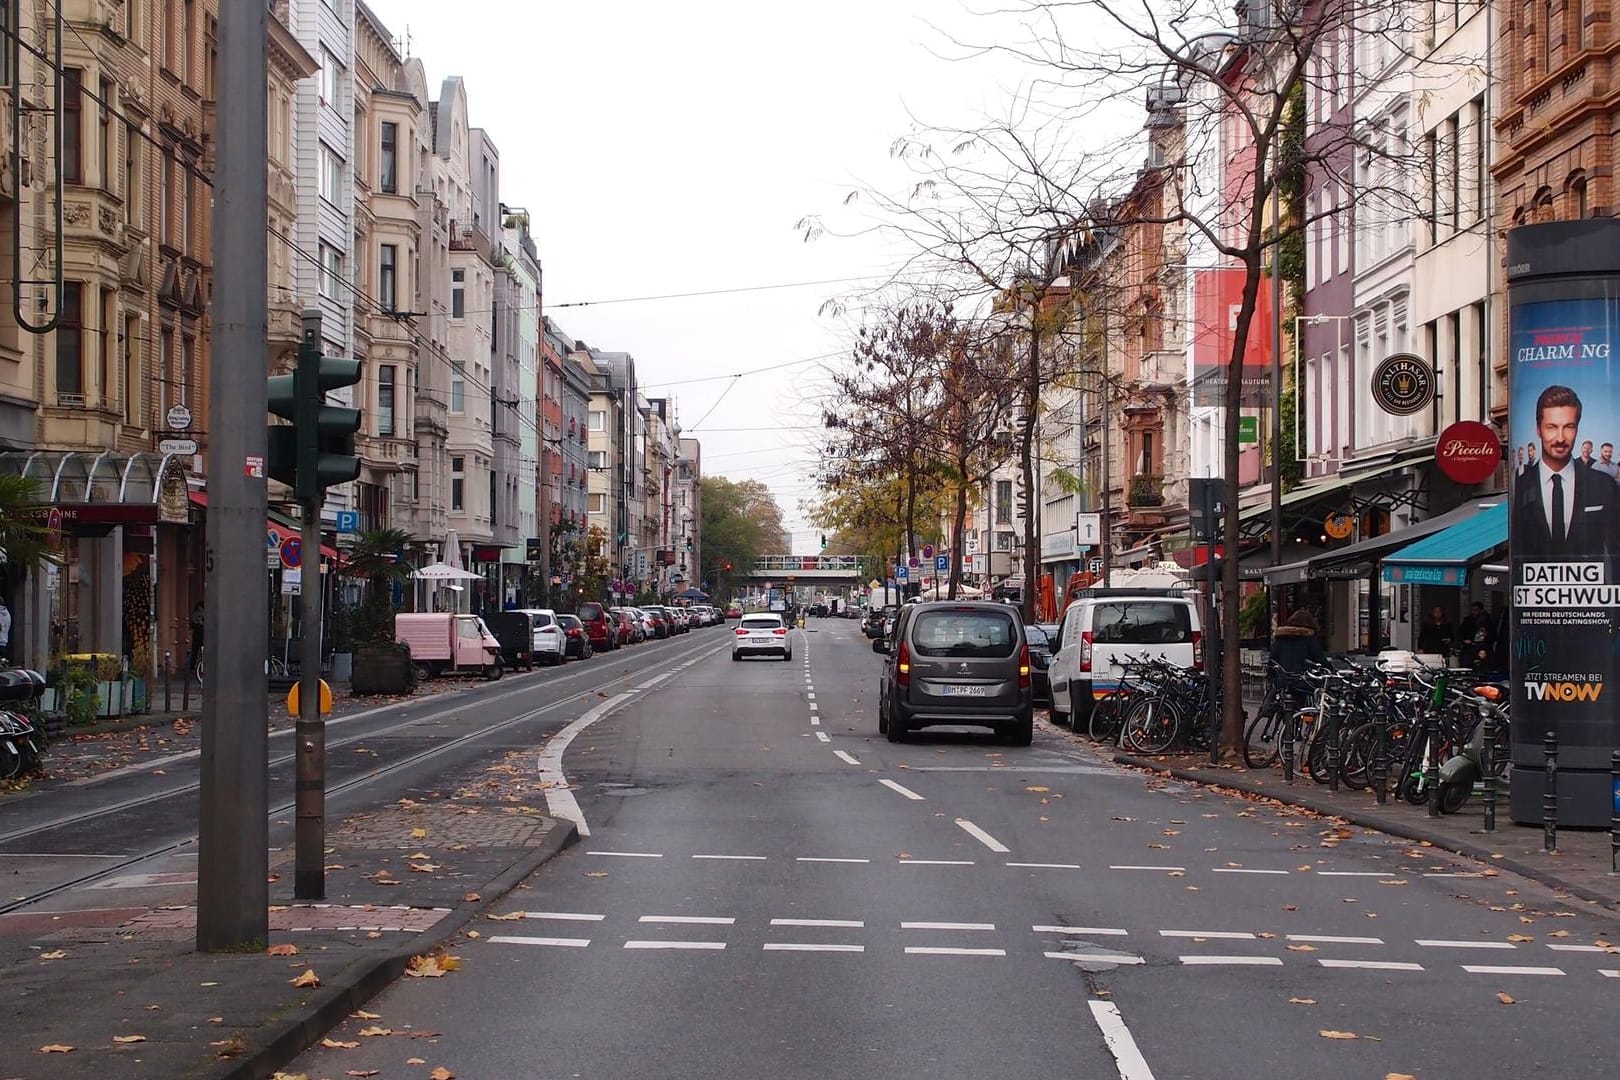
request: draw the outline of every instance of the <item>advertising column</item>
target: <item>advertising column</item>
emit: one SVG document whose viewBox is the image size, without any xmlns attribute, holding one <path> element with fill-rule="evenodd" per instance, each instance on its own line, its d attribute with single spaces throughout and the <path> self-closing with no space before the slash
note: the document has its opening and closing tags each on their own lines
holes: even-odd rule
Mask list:
<svg viewBox="0 0 1620 1080">
<path fill-rule="evenodd" d="M 1541 821 L 1544 774 L 1543 739 L 1551 732 L 1558 740 L 1560 825 L 1606 828 L 1611 814 L 1609 755 L 1620 742 L 1620 711 L 1610 699 L 1620 624 L 1620 487 L 1601 450 L 1620 440 L 1620 374 L 1613 351 L 1620 333 L 1620 220 L 1588 219 L 1518 227 L 1508 232 L 1510 554 L 1512 574 L 1512 818 L 1530 825 Z"/>
</svg>

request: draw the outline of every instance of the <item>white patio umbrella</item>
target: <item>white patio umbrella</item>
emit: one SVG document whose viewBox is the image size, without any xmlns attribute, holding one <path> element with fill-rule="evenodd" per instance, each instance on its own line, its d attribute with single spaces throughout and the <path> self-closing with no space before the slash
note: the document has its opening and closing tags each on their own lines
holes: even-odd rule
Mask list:
<svg viewBox="0 0 1620 1080">
<path fill-rule="evenodd" d="M 429 584 L 434 588 L 445 588 L 453 590 L 457 594 L 451 604 L 452 610 L 460 609 L 459 595 L 463 590 L 456 582 L 480 579 L 480 575 L 456 567 L 444 562 L 437 562 L 413 571 L 413 579 Z"/>
</svg>

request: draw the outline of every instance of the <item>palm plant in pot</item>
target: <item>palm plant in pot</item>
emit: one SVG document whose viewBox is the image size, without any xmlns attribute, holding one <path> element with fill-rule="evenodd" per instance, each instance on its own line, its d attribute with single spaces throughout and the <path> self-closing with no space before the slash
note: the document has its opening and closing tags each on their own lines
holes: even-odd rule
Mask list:
<svg viewBox="0 0 1620 1080">
<path fill-rule="evenodd" d="M 339 569 L 344 576 L 364 582 L 362 604 L 348 621 L 354 654 L 351 688 L 354 693 L 408 693 L 415 681 L 408 649 L 395 640 L 393 587 L 409 580 L 412 571 L 402 555 L 411 538 L 403 529 L 379 528 L 362 533 L 347 551 Z"/>
</svg>

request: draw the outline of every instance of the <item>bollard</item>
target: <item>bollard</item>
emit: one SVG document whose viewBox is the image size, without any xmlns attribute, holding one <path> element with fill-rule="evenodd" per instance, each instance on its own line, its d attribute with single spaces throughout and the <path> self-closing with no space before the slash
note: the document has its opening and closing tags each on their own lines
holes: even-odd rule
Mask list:
<svg viewBox="0 0 1620 1080">
<path fill-rule="evenodd" d="M 1611 871 L 1611 875 L 1620 874 L 1620 748 L 1611 752 Z"/>
<path fill-rule="evenodd" d="M 1372 767 L 1372 779 L 1377 803 L 1383 805 L 1387 803 L 1388 772 L 1389 768 L 1388 739 L 1388 722 L 1387 713 L 1381 708 L 1374 720 L 1375 743 Z"/>
<path fill-rule="evenodd" d="M 1297 712 L 1285 712 L 1284 727 L 1281 752 L 1285 783 L 1292 785 L 1294 777 L 1296 745 L 1295 738 L 1298 725 Z M 1283 708 L 1291 709 L 1293 703 L 1290 699 Z"/>
<path fill-rule="evenodd" d="M 1483 720 L 1486 728 L 1482 734 L 1481 767 L 1483 784 L 1484 832 L 1494 834 L 1496 827 L 1497 777 L 1496 772 L 1499 734 L 1498 711 L 1493 708 L 1488 711 Z"/>
<path fill-rule="evenodd" d="M 1427 797 L 1427 813 L 1429 817 L 1440 817 L 1439 742 L 1439 716 L 1432 706 L 1425 713 L 1424 722 L 1425 756 L 1424 777 L 1425 793 Z"/>
<path fill-rule="evenodd" d="M 1544 739 L 1545 773 L 1543 804 L 1543 826 L 1544 830 L 1543 849 L 1545 853 L 1555 853 L 1557 846 L 1557 816 L 1558 810 L 1557 777 L 1558 768 L 1557 763 L 1558 740 L 1555 732 L 1548 730 Z"/>
<path fill-rule="evenodd" d="M 1328 709 L 1327 725 L 1322 734 L 1327 739 L 1326 750 L 1326 763 L 1330 777 L 1329 782 L 1331 791 L 1338 792 L 1340 775 L 1340 753 L 1338 719 L 1336 710 Z"/>
<path fill-rule="evenodd" d="M 188 666 L 182 677 L 182 711 L 189 712 L 190 706 L 190 691 L 192 668 L 191 669 L 192 659 L 191 654 L 188 650 Z"/>
<path fill-rule="evenodd" d="M 172 711 L 172 651 L 166 650 L 164 654 L 164 671 L 165 693 L 164 709 L 166 713 Z"/>
</svg>

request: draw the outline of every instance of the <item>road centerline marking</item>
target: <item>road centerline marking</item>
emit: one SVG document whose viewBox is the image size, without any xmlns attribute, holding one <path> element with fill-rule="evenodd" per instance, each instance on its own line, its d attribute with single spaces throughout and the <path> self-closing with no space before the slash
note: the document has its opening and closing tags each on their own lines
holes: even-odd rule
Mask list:
<svg viewBox="0 0 1620 1080">
<path fill-rule="evenodd" d="M 526 911 L 522 914 L 526 920 L 547 920 L 588 921 L 599 922 L 605 919 L 605 914 L 563 912 Z"/>
<path fill-rule="evenodd" d="M 1080 864 L 1022 862 L 1005 862 L 1005 866 L 1011 868 L 1035 868 L 1068 869 L 1076 870 L 1081 869 Z"/>
<path fill-rule="evenodd" d="M 1554 967 L 1476 965 L 1475 965 L 1463 965 L 1463 971 L 1476 974 L 1511 975 L 1562 976 L 1566 974 L 1562 969 Z"/>
<path fill-rule="evenodd" d="M 1510 942 L 1454 940 L 1436 939 L 1414 939 L 1416 944 L 1423 947 L 1443 948 L 1486 949 L 1514 950 L 1516 945 Z"/>
<path fill-rule="evenodd" d="M 916 946 L 907 946 L 904 950 L 905 954 L 916 955 L 961 956 L 993 956 L 1006 957 L 1006 950 L 997 948 L 936 947 Z"/>
<path fill-rule="evenodd" d="M 944 866 L 948 865 L 961 866 L 971 866 L 976 864 L 970 860 L 939 860 L 904 858 L 897 858 L 897 863 L 903 865 L 923 865 Z"/>
<path fill-rule="evenodd" d="M 639 917 L 639 923 L 662 924 L 697 925 L 735 925 L 735 917 L 680 916 L 664 915 L 644 915 Z"/>
<path fill-rule="evenodd" d="M 631 852 L 596 850 L 587 850 L 586 855 L 609 857 L 638 858 L 647 858 L 656 859 L 664 857 L 661 853 Z"/>
<path fill-rule="evenodd" d="M 1344 936 L 1298 934 L 1287 934 L 1286 939 L 1293 942 L 1324 944 L 1349 944 L 1382 945 L 1386 943 L 1381 939 L 1376 937 Z"/>
<path fill-rule="evenodd" d="M 575 948 L 589 947 L 590 939 L 507 935 L 495 935 L 486 939 L 490 943 Z"/>
<path fill-rule="evenodd" d="M 1010 849 L 971 821 L 964 818 L 956 818 L 955 824 L 971 835 L 991 850 L 998 853 L 1010 853 Z"/>
<path fill-rule="evenodd" d="M 1090 1010 L 1108 1049 L 1115 1060 L 1120 1080 L 1154 1080 L 1152 1072 L 1124 1021 L 1119 1009 L 1114 1003 L 1098 999 L 1093 999 L 1088 1002 Z"/>
<path fill-rule="evenodd" d="M 1282 869 L 1258 869 L 1225 867 L 1213 868 L 1214 873 L 1262 875 L 1288 875 L 1290 871 Z"/>
<path fill-rule="evenodd" d="M 818 740 L 823 743 L 830 743 L 830 736 L 823 730 L 818 729 L 814 733 Z"/>
<path fill-rule="evenodd" d="M 1116 965 L 1142 965 L 1145 961 L 1140 957 L 1132 954 L 1103 951 L 1080 952 L 1076 951 L 1044 951 L 1043 956 L 1047 958 L 1063 959 L 1073 961 L 1104 963 Z"/>
<path fill-rule="evenodd" d="M 834 754 L 847 764 L 858 766 L 862 763 L 847 751 L 841 750 L 835 750 Z"/>
<path fill-rule="evenodd" d="M 1323 958 L 1318 960 L 1321 966 L 1332 969 L 1354 969 L 1400 971 L 1424 971 L 1423 965 L 1417 963 L 1409 962 L 1331 959 Z"/>
<path fill-rule="evenodd" d="M 1280 958 L 1263 956 L 1211 955 L 1190 955 L 1178 957 L 1180 964 L 1191 966 L 1219 966 L 1223 965 L 1240 966 L 1283 966 Z"/>
<path fill-rule="evenodd" d="M 796 857 L 797 862 L 820 863 L 861 864 L 868 863 L 872 860 L 865 858 L 843 858 L 821 857 L 802 857 Z"/>
<path fill-rule="evenodd" d="M 864 952 L 865 946 L 858 944 L 802 943 L 768 942 L 763 944 L 763 951 L 818 952 L 828 952 L 859 953 Z"/>
<path fill-rule="evenodd" d="M 671 940 L 627 940 L 622 947 L 627 950 L 658 950 L 662 949 L 679 950 L 723 950 L 727 946 L 724 942 Z"/>
<path fill-rule="evenodd" d="M 850 920 L 795 918 L 773 918 L 769 921 L 771 926 L 785 926 L 809 928 L 843 928 L 860 929 L 865 927 L 865 920 Z"/>
<path fill-rule="evenodd" d="M 716 854 L 693 854 L 690 858 L 701 860 L 757 861 L 766 861 L 768 857 L 763 855 L 738 855 Z"/>
<path fill-rule="evenodd" d="M 924 801 L 924 797 L 912 790 L 891 779 L 885 778 L 880 778 L 878 783 L 912 801 Z"/>
<path fill-rule="evenodd" d="M 1185 867 L 1169 865 L 1111 865 L 1109 869 L 1120 871 L 1149 871 L 1172 872 L 1185 872 Z"/>
<path fill-rule="evenodd" d="M 1160 936 L 1174 938 L 1237 940 L 1254 940 L 1256 936 L 1253 932 L 1231 931 L 1205 931 L 1160 929 Z"/>
<path fill-rule="evenodd" d="M 1128 936 L 1128 930 L 1115 928 L 1083 927 L 1072 927 L 1049 925 L 1038 925 L 1030 927 L 1033 933 L 1044 933 L 1089 935 Z"/>
<path fill-rule="evenodd" d="M 957 931 L 995 931 L 995 923 L 937 922 L 920 921 L 918 922 L 901 922 L 900 926 L 901 930 L 934 930 Z"/>
</svg>

